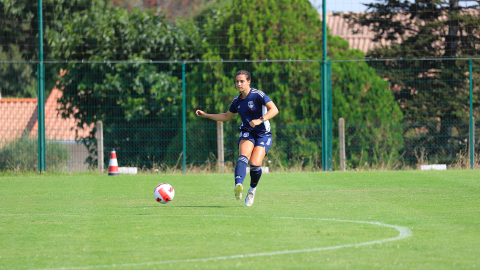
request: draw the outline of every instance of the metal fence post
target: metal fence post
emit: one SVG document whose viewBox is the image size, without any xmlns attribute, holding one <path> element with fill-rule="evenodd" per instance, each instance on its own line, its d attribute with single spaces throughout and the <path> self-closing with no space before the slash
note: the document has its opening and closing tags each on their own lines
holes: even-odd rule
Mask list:
<svg viewBox="0 0 480 270">
<path fill-rule="evenodd" d="M 470 135 L 470 147 L 469 151 L 470 155 L 470 162 L 471 168 L 473 171 L 474 167 L 474 160 L 475 156 L 474 149 L 474 128 L 473 107 L 473 78 L 472 74 L 473 70 L 472 65 L 472 61 L 470 58 L 469 63 L 469 87 L 470 117 Z"/>
<path fill-rule="evenodd" d="M 45 72 L 43 58 L 43 33 L 42 4 L 42 0 L 38 0 L 38 20 L 39 24 L 38 28 L 39 42 L 39 53 L 38 76 L 38 163 L 40 172 L 45 172 L 46 167 L 45 156 L 46 158 L 45 149 L 46 145 L 45 144 Z"/>
<path fill-rule="evenodd" d="M 322 102 L 322 115 L 321 113 L 322 121 L 322 171 L 332 171 L 332 125 L 331 121 L 332 117 L 331 91 L 329 76 L 330 72 L 329 71 L 330 64 L 325 61 L 322 64 Z"/>
<path fill-rule="evenodd" d="M 322 171 L 332 171 L 332 156 L 331 133 L 331 93 L 330 95 L 331 90 L 328 85 L 329 79 L 329 74 L 328 70 L 329 64 L 327 58 L 327 41 L 326 6 L 326 0 L 322 0 L 322 39 L 323 55 L 321 79 L 322 81 L 322 122 Z"/>
<path fill-rule="evenodd" d="M 328 96 L 327 105 L 327 119 L 328 123 L 327 130 L 328 141 L 327 150 L 327 167 L 328 171 L 332 171 L 333 170 L 332 166 L 333 158 L 333 137 L 332 124 L 333 120 L 332 109 L 333 104 L 332 99 L 332 95 L 331 74 L 331 62 L 327 60 L 327 98 Z"/>
<path fill-rule="evenodd" d="M 45 156 L 46 158 L 45 149 L 45 88 L 43 87 L 44 73 L 43 71 L 44 67 L 43 63 L 40 63 L 37 65 L 38 69 L 38 94 L 37 92 L 38 98 L 37 100 L 38 112 L 37 116 L 38 120 L 38 166 L 39 172 L 45 172 Z"/>
<path fill-rule="evenodd" d="M 475 151 L 475 117 L 473 117 L 473 120 L 471 124 L 470 122 L 469 129 L 470 134 L 469 145 L 469 157 L 470 161 L 471 169 L 474 169 Z"/>
<path fill-rule="evenodd" d="M 187 152 L 186 145 L 186 95 L 185 74 L 185 63 L 186 62 L 182 63 L 182 107 L 183 137 L 183 174 L 186 174 L 186 150 Z"/>
</svg>

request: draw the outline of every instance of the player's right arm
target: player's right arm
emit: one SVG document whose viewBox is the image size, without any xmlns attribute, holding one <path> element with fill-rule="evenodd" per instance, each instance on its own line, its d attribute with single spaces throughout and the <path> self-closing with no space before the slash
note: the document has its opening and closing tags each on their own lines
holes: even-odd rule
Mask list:
<svg viewBox="0 0 480 270">
<path fill-rule="evenodd" d="M 199 116 L 210 119 L 212 120 L 225 122 L 231 120 L 235 114 L 229 111 L 229 109 L 226 113 L 214 114 L 208 114 L 201 110 L 196 110 L 196 115 Z"/>
</svg>

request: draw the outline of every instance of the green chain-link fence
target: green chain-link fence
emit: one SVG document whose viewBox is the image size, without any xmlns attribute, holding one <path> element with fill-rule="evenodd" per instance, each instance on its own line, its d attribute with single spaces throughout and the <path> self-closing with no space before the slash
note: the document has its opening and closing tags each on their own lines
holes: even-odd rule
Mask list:
<svg viewBox="0 0 480 270">
<path fill-rule="evenodd" d="M 252 87 L 262 90 L 275 102 L 280 112 L 271 122 L 274 144 L 265 161 L 271 171 L 288 170 L 322 170 L 322 138 L 321 61 L 256 61 L 220 62 L 45 62 L 46 97 L 45 108 L 46 171 L 63 170 L 71 171 L 93 169 L 98 165 L 97 138 L 97 120 L 103 124 L 104 166 L 108 167 L 110 151 L 115 148 L 120 166 L 135 166 L 143 169 L 164 171 L 181 169 L 185 166 L 188 171 L 203 170 L 216 171 L 218 159 L 217 123 L 211 120 L 195 117 L 193 112 L 198 108 L 210 113 L 222 113 L 228 110 L 231 100 L 238 94 L 233 82 L 235 72 L 244 68 L 252 73 Z M 460 59 L 331 61 L 331 86 L 333 169 L 338 170 L 340 165 L 338 119 L 343 118 L 345 122 L 346 169 L 371 168 L 401 169 L 414 168 L 421 164 L 442 163 L 452 165 L 463 163 L 469 168 L 470 90 L 473 94 L 472 106 L 478 133 L 480 64 L 479 60 Z M 38 106 L 36 99 L 16 98 L 21 91 L 37 91 L 37 63 L 3 62 L 0 67 L 3 71 L 0 84 L 2 96 L 1 107 L 0 170 L 38 170 Z M 223 125 L 224 162 L 226 171 L 233 170 L 237 157 L 237 138 L 240 119 L 236 117 Z M 475 151 L 478 156 L 478 134 Z"/>
<path fill-rule="evenodd" d="M 365 167 L 382 167 L 393 168 L 416 167 L 423 164 L 439 163 L 452 165 L 464 163 L 466 165 L 468 156 L 470 117 L 470 91 L 472 91 L 472 100 L 473 116 L 478 123 L 479 111 L 479 60 L 453 59 L 404 60 L 392 59 L 390 60 L 371 60 L 367 62 L 369 69 L 360 68 L 363 62 L 336 62 L 337 65 L 349 65 L 346 71 L 333 75 L 333 79 L 343 77 L 333 89 L 333 95 L 340 95 L 336 100 L 341 102 L 333 105 L 340 112 L 342 108 L 356 108 L 351 110 L 354 114 L 334 113 L 334 120 L 345 117 L 346 154 L 347 164 L 350 168 Z M 353 87 L 358 88 L 352 94 L 345 90 Z M 478 138 L 475 150 L 478 155 Z M 470 79 L 473 83 L 470 87 Z"/>
</svg>

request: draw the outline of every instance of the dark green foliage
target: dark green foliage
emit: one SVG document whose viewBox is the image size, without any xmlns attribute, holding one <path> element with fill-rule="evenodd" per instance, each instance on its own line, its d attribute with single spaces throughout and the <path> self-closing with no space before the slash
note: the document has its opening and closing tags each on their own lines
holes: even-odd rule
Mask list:
<svg viewBox="0 0 480 270">
<path fill-rule="evenodd" d="M 104 129 L 104 146 L 107 153 L 114 147 L 124 158 L 124 164 L 133 164 L 141 166 L 148 161 L 162 161 L 169 140 L 178 132 L 178 125 L 181 121 L 181 81 L 171 73 L 172 66 L 159 64 L 137 63 L 132 64 L 123 62 L 114 64 L 94 63 L 83 64 L 79 63 L 67 64 L 67 73 L 61 78 L 60 83 L 64 86 L 63 95 L 59 100 L 63 117 L 72 115 L 79 120 L 78 126 L 94 124 L 99 120 L 103 121 Z M 89 137 L 84 141 L 93 155 L 96 148 L 96 130 L 93 130 Z M 94 158 L 88 161 L 94 163 Z M 159 70 L 166 70 L 166 72 L 159 72 Z M 108 162 L 109 155 L 105 155 Z"/>
<path fill-rule="evenodd" d="M 469 1 L 466 5 L 457 0 L 429 0 L 421 1 L 381 0 L 374 3 L 364 4 L 367 12 L 363 13 L 351 13 L 343 16 L 351 23 L 371 27 L 376 34 L 374 41 L 378 41 L 384 38 L 395 43 L 390 47 L 382 47 L 371 52 L 367 55 L 372 58 L 389 57 L 417 58 L 434 57 L 477 56 L 480 39 L 478 26 L 480 22 L 479 11 L 479 1 Z"/>
<path fill-rule="evenodd" d="M 23 62 L 19 54 L 13 54 L 14 59 L 9 58 L 10 56 L 5 53 L 0 53 L 0 61 L 14 60 L 19 62 L 0 62 L 0 94 L 4 97 L 27 98 L 33 98 L 37 97 L 37 78 L 36 76 L 37 64 L 33 63 Z"/>
<path fill-rule="evenodd" d="M 11 0 L 2 0 L 0 3 L 0 13 L 2 14 L 0 32 L 0 40 L 4 41 L 0 46 L 2 51 L 12 56 L 9 60 L 16 54 L 21 54 L 21 59 L 28 60 L 39 60 L 38 31 L 39 27 L 38 8 L 38 0 L 25 0 L 21 1 Z M 84 11 L 89 8 L 96 0 L 42 0 L 44 39 L 44 60 L 52 60 L 51 55 L 52 50 L 48 45 L 51 38 L 51 33 L 60 31 L 70 19 L 73 13 Z"/>
<path fill-rule="evenodd" d="M 50 45 L 55 49 L 54 58 L 78 61 L 53 68 L 59 72 L 66 71 L 65 75 L 60 79 L 60 87 L 64 87 L 64 96 L 59 100 L 63 117 L 71 115 L 80 120 L 79 127 L 94 123 L 99 120 L 103 121 L 104 129 L 104 147 L 106 151 L 105 157 L 108 162 L 110 149 L 115 148 L 118 153 L 124 157 L 124 164 L 152 167 L 152 163 L 159 163 L 163 160 L 168 144 L 178 131 L 178 126 L 181 121 L 181 64 L 150 64 L 147 60 L 165 60 L 188 59 L 193 56 L 190 52 L 198 33 L 191 27 L 187 27 L 181 22 L 175 24 L 167 20 L 164 15 L 134 9 L 129 12 L 120 8 L 116 8 L 102 2 L 98 2 L 87 10 L 74 14 L 62 31 L 53 36 Z M 92 155 L 88 161 L 95 164 L 96 139 L 95 130 L 84 141 Z M 103 61 L 96 63 L 81 63 L 80 60 L 95 61 Z M 109 62 L 122 59 L 122 62 Z"/>
<path fill-rule="evenodd" d="M 394 91 L 395 98 L 401 106 L 404 115 L 403 128 L 403 134 L 405 138 L 405 159 L 412 163 L 417 162 L 420 151 L 424 151 L 429 159 L 442 159 L 438 162 L 451 162 L 459 152 L 466 148 L 465 139 L 469 129 L 468 123 L 469 109 L 469 93 L 467 77 L 468 61 L 451 59 L 453 60 L 392 60 L 387 62 L 381 61 L 370 63 L 381 76 L 388 77 Z M 474 106 L 478 107 L 478 100 L 474 100 Z"/>
<path fill-rule="evenodd" d="M 442 162 L 451 162 L 465 147 L 465 134 L 468 134 L 469 97 L 468 72 L 468 61 L 448 58 L 465 57 L 478 55 L 478 46 L 480 39 L 478 24 L 480 24 L 479 1 L 471 1 L 461 5 L 458 0 L 442 1 L 433 0 L 423 1 L 409 1 L 383 0 L 373 3 L 365 4 L 368 13 L 356 14 L 348 14 L 344 16 L 350 23 L 371 27 L 376 34 L 376 41 L 385 38 L 393 42 L 391 46 L 379 47 L 367 54 L 368 58 L 398 59 L 399 60 L 371 61 L 367 62 L 377 70 L 381 77 L 387 78 L 404 115 L 403 132 L 406 142 L 404 151 L 406 159 L 415 163 L 420 151 L 426 151 L 429 158 L 443 158 Z M 478 99 L 474 99 L 474 107 L 479 107 Z M 416 58 L 427 58 L 423 60 L 408 60 Z M 429 60 L 428 58 L 444 58 Z"/>
<path fill-rule="evenodd" d="M 49 43 L 52 48 L 52 57 L 61 60 L 86 60 L 90 61 L 119 60 L 171 60 L 190 59 L 194 50 L 197 37 L 197 33 L 194 28 L 185 26 L 183 21 L 179 21 L 175 24 L 167 20 L 165 15 L 140 10 L 135 8 L 130 11 L 113 7 L 101 1 L 96 1 L 88 9 L 74 14 L 59 32 L 52 35 Z"/>
<path fill-rule="evenodd" d="M 398 152 L 403 148 L 403 142 L 401 122 L 404 117 L 399 107 L 395 102 L 392 94 L 388 87 L 388 83 L 379 77 L 374 69 L 370 67 L 364 62 L 346 62 L 336 62 L 332 64 L 333 109 L 334 121 L 342 117 L 345 121 L 346 150 L 346 157 L 350 166 L 363 165 L 358 163 L 362 160 L 369 163 L 386 162 L 391 159 L 395 160 L 399 158 Z M 334 135 L 337 139 L 338 129 L 334 129 Z"/>
<path fill-rule="evenodd" d="M 191 59 L 200 54 L 202 60 L 215 60 L 219 62 L 186 63 L 187 147 L 187 163 L 198 163 L 214 159 L 216 152 L 216 123 L 204 124 L 193 115 L 195 109 L 200 108 L 213 113 L 225 112 L 237 92 L 233 85 L 233 75 L 242 68 L 251 71 L 253 76 L 252 86 L 266 92 L 279 107 L 280 113 L 272 122 L 276 145 L 270 157 L 281 166 L 301 163 L 308 168 L 319 168 L 321 163 L 321 108 L 320 104 L 321 82 L 321 23 L 315 10 L 307 0 L 261 1 L 237 1 L 234 6 L 227 2 L 204 9 L 195 19 L 195 25 L 180 21 L 174 24 L 161 15 L 135 9 L 129 12 L 97 1 L 87 9 L 72 14 L 59 31 L 50 33 L 49 44 L 52 49 L 51 58 L 69 60 L 64 64 L 46 64 L 48 85 L 58 84 L 65 94 L 60 100 L 62 116 L 67 117 L 71 115 L 80 120 L 78 126 L 90 125 L 103 120 L 105 157 L 107 163 L 111 148 L 115 148 L 123 164 L 150 168 L 156 164 L 175 165 L 182 152 L 182 63 L 151 63 L 147 60 L 164 61 Z M 347 133 L 352 150 L 348 153 L 354 165 L 359 156 L 375 160 L 398 156 L 397 148 L 403 144 L 395 130 L 386 124 L 386 116 L 394 115 L 393 128 L 401 118 L 397 107 L 391 105 L 393 99 L 384 82 L 362 61 L 357 64 L 332 63 L 333 104 L 333 123 L 343 116 L 351 126 Z M 329 35 L 329 58 L 361 59 L 365 56 L 359 51 L 349 50 L 347 41 Z M 226 161 L 236 161 L 236 132 L 241 121 L 238 117 L 225 125 Z M 95 164 L 96 129 L 86 138 L 81 138 L 91 152 L 90 163 Z M 254 59 L 260 62 L 220 62 L 226 60 Z M 351 76 L 344 72 L 349 69 L 354 64 L 359 72 Z M 346 107 L 341 97 L 348 100 L 349 95 L 361 98 L 352 100 Z M 293 61 L 271 62 L 266 59 L 292 59 Z M 353 106 L 355 102 L 371 106 Z M 370 149 L 361 154 L 360 148 Z M 369 93 L 359 97 L 360 91 Z M 382 151 L 373 151 L 380 146 Z M 357 135 L 364 139 L 357 140 Z"/>
<path fill-rule="evenodd" d="M 280 112 L 272 121 L 275 144 L 270 158 L 286 165 L 301 163 L 310 168 L 319 168 L 321 163 L 321 72 L 322 40 L 321 35 L 322 29 L 318 14 L 308 1 L 298 0 L 272 1 L 245 0 L 237 1 L 233 5 L 215 6 L 203 11 L 196 19 L 204 37 L 204 60 L 240 60 L 247 59 L 262 60 L 299 59 L 316 61 L 252 62 L 221 62 L 196 65 L 188 78 L 190 82 L 196 82 L 190 88 L 193 92 L 191 104 L 196 108 L 203 109 L 211 113 L 220 113 L 225 112 L 234 96 L 238 94 L 233 84 L 235 72 L 242 69 L 249 70 L 253 75 L 252 86 L 265 92 L 279 108 Z M 360 155 L 374 161 L 389 157 L 398 158 L 398 148 L 404 144 L 397 127 L 402 116 L 386 83 L 377 76 L 374 71 L 363 62 L 357 63 L 332 63 L 333 105 L 334 124 L 340 116 L 346 118 L 347 123 L 351 123 L 347 134 L 352 150 L 348 153 L 354 166 Z M 348 49 L 348 43 L 340 38 L 329 35 L 328 57 L 338 59 L 363 59 L 363 52 Z M 236 138 L 239 117 L 229 123 L 225 137 Z M 215 149 L 215 142 L 211 142 L 206 149 Z M 236 148 L 236 140 L 229 147 Z M 369 149 L 361 154 L 360 148 Z M 339 142 L 335 141 L 334 148 L 338 147 Z M 381 147 L 382 151 L 376 151 L 375 147 Z M 237 157 L 233 156 L 229 161 L 235 161 Z M 360 103 L 369 106 L 354 106 Z M 334 127 L 334 134 L 338 134 L 338 130 Z M 204 158 L 210 154 L 205 150 Z M 200 143 L 195 149 L 201 149 Z M 359 96 L 360 91 L 366 94 Z M 189 113 L 193 118 L 193 110 Z"/>
<path fill-rule="evenodd" d="M 21 1 L 11 0 L 2 0 L 0 3 L 0 38 L 1 42 L 0 47 L 0 61 L 34 61 L 39 59 L 38 14 L 38 0 L 25 0 Z M 92 4 L 92 0 L 43 0 L 43 51 L 45 60 L 52 60 L 52 49 L 48 44 L 49 41 L 56 32 L 61 30 L 65 22 L 71 17 L 73 13 L 84 10 Z M 5 97 L 37 97 L 37 68 L 30 65 L 14 63 L 2 68 L 0 80 L 1 93 Z M 58 74 L 53 77 L 47 77 L 47 80 L 57 80 Z M 46 89 L 47 97 L 51 89 Z"/>
</svg>

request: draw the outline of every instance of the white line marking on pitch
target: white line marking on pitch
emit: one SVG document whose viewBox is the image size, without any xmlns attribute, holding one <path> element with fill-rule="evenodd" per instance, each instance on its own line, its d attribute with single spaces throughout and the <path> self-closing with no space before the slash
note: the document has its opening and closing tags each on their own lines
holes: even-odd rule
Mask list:
<svg viewBox="0 0 480 270">
<path fill-rule="evenodd" d="M 269 217 L 276 219 L 312 220 L 323 221 L 332 221 L 367 224 L 381 226 L 395 229 L 399 232 L 398 236 L 391 238 L 372 241 L 355 244 L 348 244 L 335 246 L 307 249 L 293 250 L 289 250 L 269 252 L 249 254 L 241 254 L 237 255 L 203 258 L 193 259 L 175 260 L 151 262 L 104 265 L 72 267 L 49 268 L 37 269 L 35 270 L 63 270 L 86 269 L 121 267 L 133 267 L 153 265 L 177 263 L 202 262 L 220 260 L 266 256 L 272 256 L 286 254 L 301 253 L 322 251 L 339 249 L 353 247 L 357 247 L 384 243 L 404 239 L 412 236 L 412 233 L 410 229 L 406 227 L 395 225 L 386 224 L 378 222 L 360 221 L 347 220 L 333 219 L 313 218 L 278 217 Z M 202 216 L 231 218 L 233 217 L 238 218 L 253 218 L 250 216 L 237 216 L 215 215 L 199 215 Z M 167 215 L 170 216 L 192 216 L 190 215 Z M 151 217 L 155 215 L 147 215 Z"/>
</svg>

